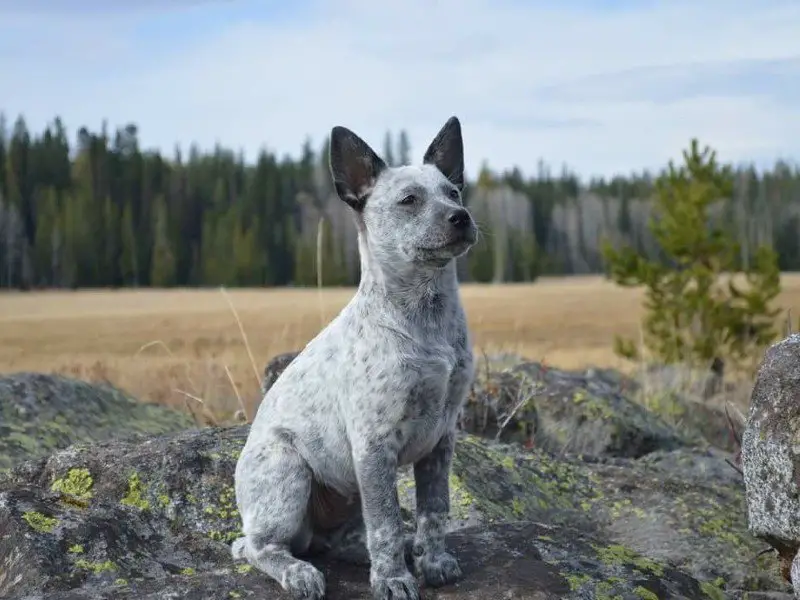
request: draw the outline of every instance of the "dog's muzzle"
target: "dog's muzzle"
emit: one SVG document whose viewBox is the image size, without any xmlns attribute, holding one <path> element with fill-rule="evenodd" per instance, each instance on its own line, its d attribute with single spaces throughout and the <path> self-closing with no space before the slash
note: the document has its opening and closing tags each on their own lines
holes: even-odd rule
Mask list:
<svg viewBox="0 0 800 600">
<path fill-rule="evenodd" d="M 469 212 L 463 208 L 459 208 L 448 214 L 448 222 L 452 225 L 456 232 L 456 242 L 464 242 L 470 244 L 476 243 L 477 235 L 477 229 L 473 221 Z"/>
</svg>

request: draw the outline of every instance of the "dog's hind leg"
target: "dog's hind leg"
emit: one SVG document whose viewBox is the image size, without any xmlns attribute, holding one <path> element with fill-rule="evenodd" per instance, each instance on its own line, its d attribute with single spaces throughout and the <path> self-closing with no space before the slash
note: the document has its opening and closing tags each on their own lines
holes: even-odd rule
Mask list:
<svg viewBox="0 0 800 600">
<path fill-rule="evenodd" d="M 237 501 L 242 519 L 244 537 L 233 542 L 232 551 L 234 558 L 242 557 L 255 567 L 277 581 L 294 598 L 309 600 L 321 600 L 325 594 L 324 575 L 311 564 L 297 558 L 292 554 L 302 554 L 308 549 L 312 536 L 308 512 L 308 505 L 312 483 L 311 469 L 287 440 L 275 436 L 254 450 L 244 452 L 237 467 L 236 486 Z"/>
</svg>

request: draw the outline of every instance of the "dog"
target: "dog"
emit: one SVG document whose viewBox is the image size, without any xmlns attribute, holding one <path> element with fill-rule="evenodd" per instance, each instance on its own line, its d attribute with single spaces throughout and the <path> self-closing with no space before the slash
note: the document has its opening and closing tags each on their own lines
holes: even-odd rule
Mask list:
<svg viewBox="0 0 800 600">
<path fill-rule="evenodd" d="M 449 118 L 428 147 L 420 166 L 388 167 L 366 142 L 344 126 L 331 129 L 329 165 L 336 193 L 350 208 L 357 227 L 361 274 L 358 290 L 341 312 L 294 359 L 267 392 L 257 412 L 235 470 L 235 492 L 244 535 L 232 543 L 232 558 L 243 559 L 278 582 L 292 597 L 317 600 L 325 597 L 325 576 L 302 557 L 324 554 L 370 567 L 370 587 L 374 600 L 418 600 L 420 587 L 409 566 L 432 588 L 457 581 L 462 575 L 458 560 L 444 548 L 449 510 L 449 475 L 454 449 L 458 417 L 474 377 L 474 355 L 459 292 L 455 261 L 475 244 L 479 230 L 463 203 L 464 155 L 461 126 L 457 117 Z M 405 539 L 397 489 L 397 467 L 413 464 L 416 491 L 416 533 Z"/>
</svg>

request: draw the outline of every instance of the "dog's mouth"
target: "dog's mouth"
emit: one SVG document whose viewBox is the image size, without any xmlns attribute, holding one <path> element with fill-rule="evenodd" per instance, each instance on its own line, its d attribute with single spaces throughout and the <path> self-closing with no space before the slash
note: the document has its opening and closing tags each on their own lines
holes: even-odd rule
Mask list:
<svg viewBox="0 0 800 600">
<path fill-rule="evenodd" d="M 475 243 L 477 236 L 474 229 L 466 230 L 463 234 L 451 239 L 440 245 L 427 247 L 418 247 L 419 250 L 427 252 L 437 252 L 457 250 L 470 246 Z"/>
</svg>

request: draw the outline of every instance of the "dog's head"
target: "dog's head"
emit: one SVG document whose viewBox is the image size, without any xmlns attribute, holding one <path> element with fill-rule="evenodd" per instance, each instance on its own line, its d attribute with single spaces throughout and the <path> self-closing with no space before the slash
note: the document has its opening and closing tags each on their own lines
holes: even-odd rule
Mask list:
<svg viewBox="0 0 800 600">
<path fill-rule="evenodd" d="M 477 240 L 477 227 L 462 201 L 464 181 L 464 154 L 460 122 L 456 117 L 450 117 L 425 152 L 422 166 L 389 167 L 360 137 L 348 129 L 340 126 L 332 128 L 330 143 L 330 168 L 337 193 L 357 214 L 372 253 L 379 262 L 388 266 L 409 263 L 441 267 L 467 251 Z"/>
</svg>

